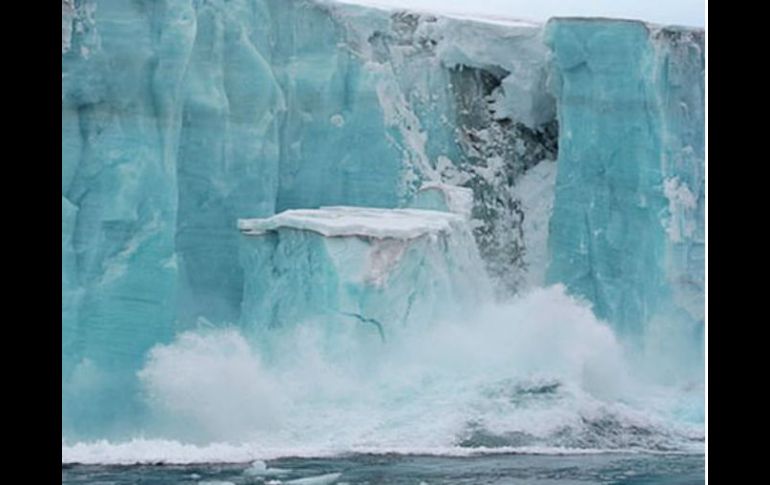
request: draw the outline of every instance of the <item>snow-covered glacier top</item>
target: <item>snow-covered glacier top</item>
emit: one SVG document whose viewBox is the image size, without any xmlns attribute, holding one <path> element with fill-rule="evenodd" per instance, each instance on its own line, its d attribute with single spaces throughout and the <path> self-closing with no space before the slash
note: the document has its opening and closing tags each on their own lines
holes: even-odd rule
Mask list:
<svg viewBox="0 0 770 485">
<path fill-rule="evenodd" d="M 454 213 L 419 209 L 382 209 L 358 207 L 337 206 L 308 209 L 288 210 L 267 218 L 243 219 L 238 220 L 238 227 L 245 235 L 258 235 L 284 228 L 314 231 L 328 237 L 351 236 L 360 236 L 377 238 L 412 239 L 426 235 L 445 233 L 449 233 L 455 225 L 464 223 L 464 218 Z"/>
<path fill-rule="evenodd" d="M 703 6 L 694 2 L 686 8 L 672 10 L 660 7 L 651 8 L 643 2 L 617 0 L 604 2 L 595 0 L 564 2 L 532 2 L 528 0 L 508 0 L 477 2 L 470 2 L 466 0 L 317 0 L 315 1 L 362 5 L 372 8 L 391 11 L 398 10 L 409 10 L 415 12 L 430 12 L 446 16 L 499 24 L 543 23 L 553 17 L 570 17 L 638 20 L 644 22 L 653 22 L 663 25 L 685 25 L 694 28 L 703 27 L 705 20 Z"/>
<path fill-rule="evenodd" d="M 404 10 L 420 14 L 437 14 L 443 17 L 455 18 L 480 22 L 485 23 L 497 24 L 511 26 L 536 26 L 544 23 L 538 20 L 519 18 L 515 18 L 497 13 L 484 12 L 480 11 L 470 11 L 466 9 L 461 11 L 449 8 L 444 8 L 440 5 L 432 5 L 427 8 L 424 6 L 415 5 L 407 1 L 379 0 L 315 0 L 321 3 L 358 5 L 391 12 L 393 11 Z"/>
</svg>

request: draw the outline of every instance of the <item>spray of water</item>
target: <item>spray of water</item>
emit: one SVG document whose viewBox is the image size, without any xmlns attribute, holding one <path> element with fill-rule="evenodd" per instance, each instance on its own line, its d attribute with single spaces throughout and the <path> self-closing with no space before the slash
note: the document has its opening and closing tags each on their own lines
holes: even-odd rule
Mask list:
<svg viewBox="0 0 770 485">
<path fill-rule="evenodd" d="M 205 459 L 234 460 L 288 455 L 326 455 L 343 452 L 408 452 L 455 453 L 502 450 L 549 452 L 619 450 L 693 451 L 702 446 L 702 394 L 640 384 L 624 359 L 624 351 L 608 326 L 595 318 L 589 307 L 567 295 L 561 286 L 537 289 L 509 303 L 480 308 L 474 320 L 438 322 L 395 332 L 387 342 L 362 342 L 356 333 L 340 331 L 331 347 L 315 321 L 302 322 L 268 342 L 250 342 L 238 328 L 210 329 L 182 334 L 171 344 L 154 347 L 139 375 L 145 398 L 153 412 L 152 434 L 132 444 L 91 443 L 63 447 L 64 457 L 75 461 L 140 459 L 145 450 L 172 462 Z M 258 349 L 270 346 L 269 358 Z"/>
</svg>

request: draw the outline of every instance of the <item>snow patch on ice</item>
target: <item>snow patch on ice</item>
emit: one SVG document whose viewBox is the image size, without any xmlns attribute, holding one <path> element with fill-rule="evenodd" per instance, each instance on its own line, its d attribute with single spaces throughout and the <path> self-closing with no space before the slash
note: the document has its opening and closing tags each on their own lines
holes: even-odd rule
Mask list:
<svg viewBox="0 0 770 485">
<path fill-rule="evenodd" d="M 441 182 L 430 181 L 422 184 L 420 188 L 415 194 L 409 205 L 410 208 L 434 210 L 454 213 L 463 216 L 466 220 L 470 220 L 472 213 L 474 202 L 474 195 L 471 189 L 452 184 L 443 183 Z"/>
<path fill-rule="evenodd" d="M 697 199 L 685 182 L 681 182 L 677 177 L 675 177 L 664 180 L 664 193 L 669 203 L 669 218 L 664 224 L 667 233 L 672 242 L 676 243 L 681 242 L 686 238 L 692 238 L 696 229 L 695 217 L 693 217 L 693 213 L 697 208 Z"/>
<path fill-rule="evenodd" d="M 450 233 L 454 226 L 464 222 L 462 217 L 454 213 L 417 209 L 384 209 L 357 207 L 335 206 L 316 209 L 306 209 L 288 210 L 268 218 L 256 219 L 239 219 L 238 226 L 243 234 L 252 236 L 260 235 L 283 228 L 313 231 L 328 237 L 349 236 L 358 236 L 380 238 L 412 239 L 426 235 L 445 233 Z"/>
<path fill-rule="evenodd" d="M 369 256 L 365 280 L 370 283 L 376 286 L 381 286 L 385 284 L 388 277 L 401 259 L 408 245 L 405 241 L 398 239 L 391 239 L 374 240 Z"/>
<path fill-rule="evenodd" d="M 418 192 L 438 191 L 443 198 L 448 210 L 453 213 L 459 214 L 467 218 L 471 216 L 473 205 L 473 191 L 468 188 L 437 182 L 425 182 Z"/>
<path fill-rule="evenodd" d="M 74 0 L 62 0 L 62 38 L 61 53 L 64 54 L 70 50 L 71 46 L 72 29 L 75 12 Z"/>
<path fill-rule="evenodd" d="M 494 24 L 508 26 L 538 26 L 543 24 L 535 20 L 508 17 L 503 15 L 488 13 L 455 10 L 444 8 L 438 5 L 432 6 L 430 11 L 420 8 L 414 7 L 412 3 L 406 0 L 321 0 L 328 2 L 359 5 L 390 12 L 407 9 L 408 11 L 423 14 L 437 14 L 447 17 L 461 20 L 472 21 L 487 24 Z"/>
<path fill-rule="evenodd" d="M 337 127 L 341 127 L 344 125 L 345 121 L 343 116 L 339 114 L 336 114 L 330 117 L 330 121 L 333 125 Z"/>
<path fill-rule="evenodd" d="M 370 70 L 391 70 L 391 76 L 383 76 L 382 80 L 377 83 L 376 91 L 386 125 L 398 129 L 408 149 L 407 155 L 414 166 L 420 171 L 420 175 L 431 180 L 438 180 L 438 175 L 432 165 L 426 151 L 427 135 L 422 128 L 419 119 L 412 110 L 397 82 L 392 66 L 380 65 L 371 62 L 366 65 Z"/>
<path fill-rule="evenodd" d="M 523 229 L 525 252 L 524 260 L 528 270 L 525 276 L 525 287 L 543 286 L 549 259 L 548 250 L 549 222 L 553 208 L 557 163 L 548 161 L 543 161 L 530 169 L 519 179 L 513 189 L 514 197 L 520 200 L 524 214 Z"/>
</svg>

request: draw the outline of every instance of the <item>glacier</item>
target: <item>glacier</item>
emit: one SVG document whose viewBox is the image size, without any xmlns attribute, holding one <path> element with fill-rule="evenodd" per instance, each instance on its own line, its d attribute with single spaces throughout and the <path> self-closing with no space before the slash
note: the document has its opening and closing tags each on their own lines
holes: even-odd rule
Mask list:
<svg viewBox="0 0 770 485">
<path fill-rule="evenodd" d="M 239 221 L 239 227 L 246 237 L 241 250 L 245 279 L 241 321 L 245 328 L 258 332 L 257 342 L 269 342 L 274 328 L 283 328 L 312 318 L 330 325 L 328 337 L 331 347 L 352 325 L 364 341 L 385 342 L 391 334 L 406 331 L 464 313 L 470 317 L 469 311 L 489 299 L 493 289 L 485 273 L 478 270 L 483 266 L 467 222 L 462 216 L 450 212 L 415 209 L 379 209 L 352 207 L 324 207 L 313 210 L 289 210 L 266 219 L 245 219 Z"/>
<path fill-rule="evenodd" d="M 619 333 L 632 336 L 637 341 L 647 340 L 646 350 L 665 362 L 660 371 L 670 375 L 694 366 L 697 373 L 702 373 L 703 355 L 691 355 L 703 346 L 705 257 L 704 96 L 704 40 L 702 32 L 672 28 L 652 28 L 639 22 L 574 19 L 551 21 L 545 39 L 552 46 L 559 79 L 555 81 L 560 110 L 559 164 L 549 236 L 550 253 L 549 280 L 563 283 L 592 302 L 598 317 L 612 321 Z"/>
<path fill-rule="evenodd" d="M 69 440 L 152 438 L 243 441 L 246 423 L 285 422 L 285 428 L 253 431 L 275 450 L 294 442 L 297 430 L 315 430 L 319 444 L 347 421 L 317 423 L 271 414 L 282 407 L 313 416 L 312 404 L 345 410 L 362 433 L 340 432 L 341 448 L 390 449 L 411 441 L 427 449 L 500 440 L 511 446 L 664 447 L 701 436 L 705 287 L 704 31 L 621 20 L 556 18 L 543 24 L 503 19 L 493 21 L 343 4 L 328 0 L 168 0 L 153 2 L 62 0 L 62 434 Z M 669 390 L 618 390 L 626 376 L 618 354 L 626 354 L 648 381 L 697 390 L 694 400 L 671 396 L 673 411 L 685 424 L 637 417 L 602 401 L 646 394 L 669 401 Z M 622 439 L 590 437 L 603 412 L 623 430 Z M 213 369 L 228 373 L 247 395 L 219 385 Z M 448 416 L 433 426 L 413 422 L 439 410 Z M 402 404 L 424 384 L 428 392 L 411 407 Z M 415 341 L 437 339 L 454 357 Z M 655 430 L 648 441 L 628 431 L 635 427 Z M 578 410 L 563 415 L 548 407 L 562 402 Z M 495 406 L 502 395 L 528 404 Z M 300 392 L 286 383 L 293 379 L 315 391 Z M 350 404 L 358 387 L 366 394 L 359 405 Z M 602 365 L 619 369 L 602 381 Z M 526 417 L 554 425 L 529 427 Z M 452 339 L 478 344 L 476 352 Z M 398 368 L 415 380 L 396 378 Z"/>
</svg>

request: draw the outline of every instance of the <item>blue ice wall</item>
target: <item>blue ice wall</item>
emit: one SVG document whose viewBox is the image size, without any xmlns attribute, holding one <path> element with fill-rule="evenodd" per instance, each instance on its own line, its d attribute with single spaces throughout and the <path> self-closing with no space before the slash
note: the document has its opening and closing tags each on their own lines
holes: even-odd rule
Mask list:
<svg viewBox="0 0 770 485">
<path fill-rule="evenodd" d="M 272 0 L 267 2 L 273 15 L 273 69 L 286 97 L 288 107 L 281 134 L 284 149 L 280 155 L 280 191 L 276 202 L 278 211 L 295 208 L 310 208 L 328 205 L 346 204 L 377 207 L 396 207 L 402 194 L 401 179 L 404 166 L 399 146 L 384 135 L 387 130 L 376 88 L 382 75 L 378 70 L 366 69 L 362 58 L 346 43 L 346 30 L 336 19 L 333 11 L 314 2 Z"/>
<path fill-rule="evenodd" d="M 377 87 L 383 71 L 363 68 L 367 60 L 344 43 L 346 31 L 330 9 L 316 2 L 255 0 L 225 1 L 174 0 L 151 2 L 62 0 L 62 257 L 63 401 L 64 423 L 78 423 L 79 433 L 109 436 L 111 425 L 142 415 L 134 376 L 150 347 L 203 320 L 218 324 L 239 321 L 244 280 L 238 257 L 237 218 L 269 216 L 279 207 L 312 207 L 332 203 L 393 207 L 406 197 L 404 174 L 409 165 L 398 128 L 387 126 Z"/>
<path fill-rule="evenodd" d="M 166 100 L 175 106 L 179 127 L 175 164 L 178 176 L 178 203 L 176 241 L 181 287 L 178 318 L 187 326 L 199 317 L 215 322 L 238 320 L 243 278 L 237 260 L 237 234 L 233 229 L 236 218 L 251 215 L 270 216 L 274 211 L 277 192 L 280 149 L 279 130 L 285 108 L 284 96 L 271 68 L 269 41 L 272 24 L 269 10 L 262 3 L 242 2 L 214 2 L 197 3 L 186 6 L 190 25 L 183 52 L 169 52 L 170 62 L 179 62 L 186 66 L 179 100 Z M 177 32 L 166 32 L 170 39 L 177 37 Z"/>
<path fill-rule="evenodd" d="M 570 290 L 592 302 L 597 315 L 610 321 L 621 334 L 662 354 L 701 348 L 704 298 L 704 65 L 702 32 L 675 28 L 652 28 L 640 22 L 587 19 L 554 19 L 547 26 L 546 38 L 553 51 L 560 130 L 558 167 L 553 214 L 550 221 L 548 281 L 566 283 Z M 665 353 L 663 347 L 676 340 Z"/>
<path fill-rule="evenodd" d="M 77 316 L 66 333 L 72 350 L 63 360 L 76 363 L 63 393 L 83 406 L 68 400 L 68 408 L 77 420 L 107 433 L 115 414 L 135 415 L 133 368 L 140 366 L 145 349 L 172 336 L 177 271 L 174 263 L 177 198 L 176 166 L 167 149 L 174 131 L 172 107 L 161 101 L 174 98 L 178 84 L 169 81 L 183 66 L 168 66 L 162 78 L 155 74 L 166 66 L 158 57 L 157 33 L 165 20 L 173 24 L 176 20 L 159 14 L 156 25 L 147 21 L 149 12 L 130 2 L 109 2 L 93 11 L 90 4 L 76 4 L 81 16 L 75 27 L 70 48 L 62 57 L 63 230 L 69 225 L 74 258 L 62 258 L 69 266 L 68 283 L 63 282 L 63 304 L 73 292 L 83 293 L 67 314 Z M 64 210 L 72 204 L 65 219 Z"/>
<path fill-rule="evenodd" d="M 70 373 L 74 364 L 73 359 L 77 352 L 77 312 L 81 292 L 77 281 L 76 260 L 72 242 L 72 238 L 77 212 L 75 207 L 66 199 L 62 197 L 62 335 L 63 378 Z"/>
<path fill-rule="evenodd" d="M 560 121 L 570 129 L 557 131 L 554 96 L 545 82 L 549 72 L 541 25 L 489 23 L 404 12 L 389 12 L 316 0 L 160 0 L 156 1 L 62 0 L 62 307 L 63 419 L 69 435 L 108 437 L 141 421 L 143 409 L 134 378 L 149 348 L 197 325 L 240 322 L 246 278 L 239 257 L 238 219 L 269 216 L 282 210 L 335 204 L 393 208 L 407 205 L 425 180 L 466 187 L 473 191 L 471 228 L 486 266 L 507 295 L 519 289 L 528 264 L 524 230 L 524 208 L 512 187 L 531 167 L 556 155 L 556 135 L 566 148 L 559 161 L 559 187 L 552 231 L 552 281 L 564 281 L 594 302 L 600 313 L 631 333 L 640 331 L 653 316 L 681 312 L 697 323 L 702 300 L 702 87 L 702 58 L 691 32 L 666 29 L 651 33 L 641 24 L 614 22 L 554 22 L 548 33 L 563 87 L 558 95 Z M 591 221 L 590 230 L 576 223 L 573 214 Z M 664 318 L 658 326 L 660 335 L 669 335 Z M 618 159 L 637 161 L 624 167 Z"/>
<path fill-rule="evenodd" d="M 301 323 L 313 322 L 323 335 L 325 349 L 334 349 L 347 333 L 365 345 L 384 343 L 396 335 L 426 327 L 438 322 L 461 318 L 473 319 L 475 310 L 483 303 L 490 301 L 493 293 L 467 221 L 464 216 L 431 210 L 380 210 L 371 215 L 356 208 L 346 207 L 306 211 L 300 216 L 292 210 L 270 219 L 258 219 L 243 222 L 265 223 L 280 218 L 277 227 L 255 233 L 246 231 L 241 237 L 241 259 L 246 275 L 243 303 L 242 324 L 247 331 L 258 336 L 255 341 L 264 345 L 263 354 L 271 353 L 271 334 L 289 333 Z M 352 230 L 336 231 L 347 220 L 364 222 L 350 225 Z M 306 228 L 307 220 L 314 221 L 322 228 Z M 416 229 L 406 230 L 404 225 L 416 225 Z"/>
</svg>

